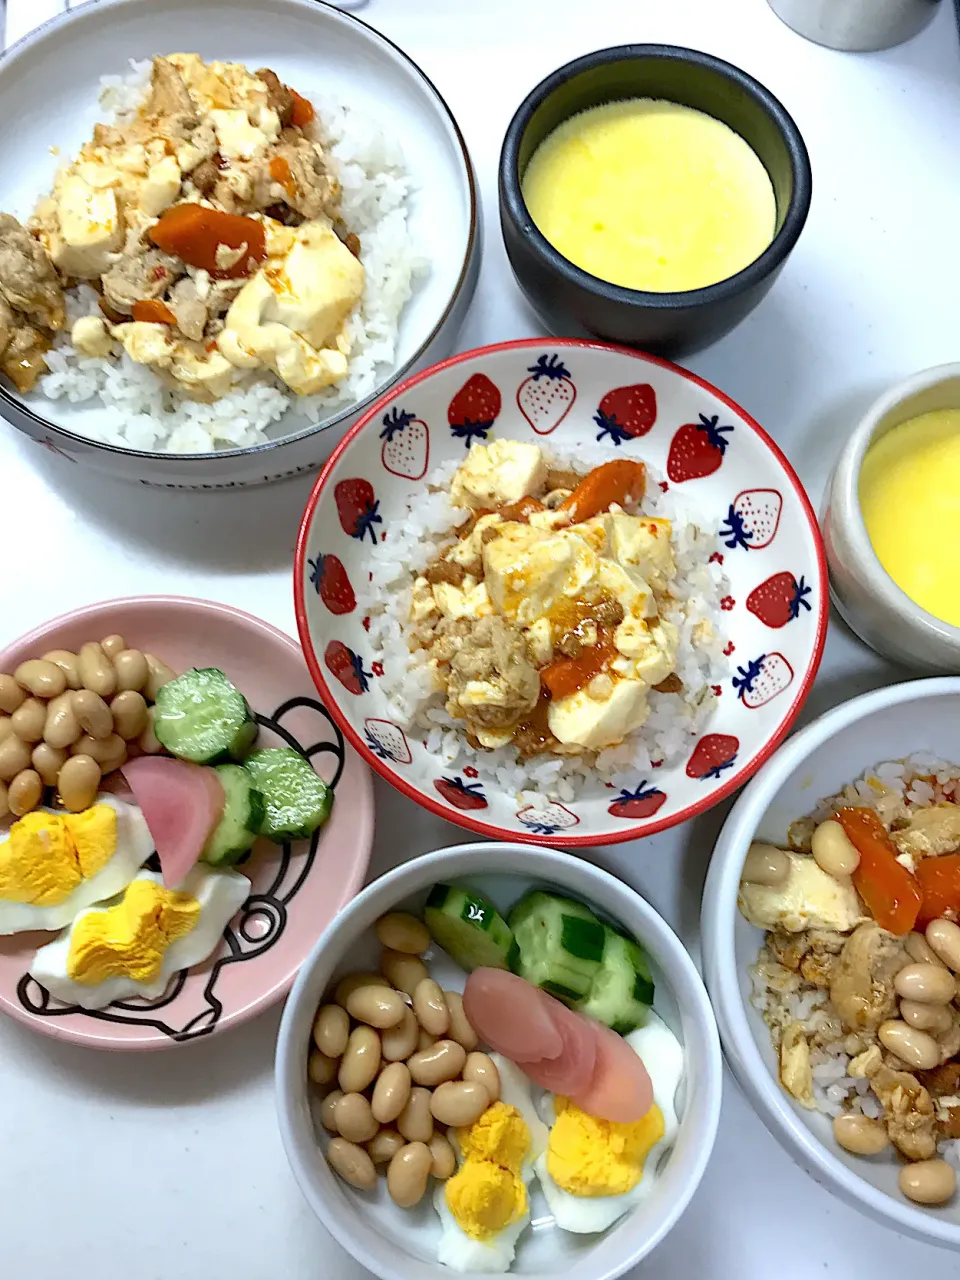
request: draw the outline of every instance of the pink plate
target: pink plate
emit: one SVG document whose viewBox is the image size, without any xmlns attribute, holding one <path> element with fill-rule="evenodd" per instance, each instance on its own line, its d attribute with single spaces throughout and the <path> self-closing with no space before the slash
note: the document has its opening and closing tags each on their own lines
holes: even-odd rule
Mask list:
<svg viewBox="0 0 960 1280">
<path fill-rule="evenodd" d="M 756 422 L 721 392 L 682 368 L 641 353 L 578 340 L 513 341 L 457 355 L 392 389 L 354 426 L 331 456 L 316 484 L 303 519 L 296 557 L 295 592 L 300 639 L 317 687 L 350 741 L 388 782 L 432 812 L 491 838 L 572 847 L 616 843 L 655 833 L 701 813 L 738 788 L 769 757 L 792 725 L 812 684 L 823 652 L 828 614 L 826 567 L 817 520 L 799 480 L 781 451 Z M 405 511 L 424 497 L 437 467 L 458 465 L 472 443 L 499 438 L 533 442 L 583 459 L 582 471 L 603 460 L 629 456 L 646 462 L 666 499 L 680 501 L 695 523 L 716 538 L 715 549 L 697 572 L 710 576 L 719 640 L 706 684 L 696 690 L 705 715 L 666 747 L 618 767 L 612 781 L 595 773 L 575 794 L 518 793 L 459 742 L 452 751 L 447 735 L 410 725 L 387 696 L 391 682 L 403 697 L 405 676 L 396 642 L 374 651 L 372 621 L 384 592 L 362 607 L 375 553 L 379 568 L 402 533 Z"/>
<path fill-rule="evenodd" d="M 266 746 L 290 745 L 302 749 L 335 789 L 336 799 L 330 820 L 313 839 L 279 847 L 262 840 L 238 869 L 252 880 L 251 897 L 226 929 L 220 947 L 205 963 L 175 977 L 162 996 L 152 1001 L 129 1000 L 92 1012 L 60 1004 L 26 973 L 33 951 L 51 939 L 49 934 L 32 933 L 0 938 L 0 1008 L 39 1032 L 94 1048 L 118 1050 L 162 1049 L 226 1030 L 256 1015 L 285 995 L 319 935 L 361 887 L 369 862 L 373 833 L 373 799 L 370 772 L 350 748 L 318 699 L 296 642 L 265 622 L 224 604 L 178 597 L 150 596 L 98 603 L 46 623 L 0 653 L 0 671 L 11 671 L 19 662 L 55 647 L 76 651 L 86 641 L 118 633 L 132 646 L 154 652 L 177 671 L 206 666 L 221 667 L 244 693 L 261 725 L 259 743 Z"/>
</svg>

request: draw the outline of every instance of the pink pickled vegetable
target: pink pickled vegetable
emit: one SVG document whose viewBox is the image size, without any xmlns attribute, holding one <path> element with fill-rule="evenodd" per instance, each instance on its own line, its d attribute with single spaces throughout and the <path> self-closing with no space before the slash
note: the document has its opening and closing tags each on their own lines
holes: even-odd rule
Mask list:
<svg viewBox="0 0 960 1280">
<path fill-rule="evenodd" d="M 481 967 L 469 975 L 463 993 L 463 1007 L 467 1018 L 481 1040 L 494 1050 L 524 1068 L 529 1063 L 559 1058 L 565 1048 L 562 1035 L 538 989 L 523 979 L 503 970 Z"/>
<path fill-rule="evenodd" d="M 122 771 L 151 833 L 160 860 L 164 883 L 168 887 L 174 887 L 181 882 L 198 860 L 209 836 L 222 816 L 225 799 L 221 783 L 213 769 L 161 756 L 142 756 L 125 763 Z"/>
<path fill-rule="evenodd" d="M 641 1059 L 624 1039 L 608 1028 L 598 1023 L 594 1025 L 597 1035 L 597 1057 L 593 1076 L 588 1087 L 582 1093 L 568 1095 L 581 1110 L 595 1117 L 622 1123 L 631 1123 L 639 1120 L 648 1112 L 653 1102 L 653 1090 L 649 1075 Z"/>
<path fill-rule="evenodd" d="M 584 1092 L 591 1083 L 597 1059 L 598 1025 L 586 1017 L 570 1010 L 559 1001 L 541 991 L 540 996 L 561 1036 L 564 1048 L 556 1059 L 521 1064 L 526 1075 L 537 1084 L 553 1093 L 570 1097 Z"/>
</svg>

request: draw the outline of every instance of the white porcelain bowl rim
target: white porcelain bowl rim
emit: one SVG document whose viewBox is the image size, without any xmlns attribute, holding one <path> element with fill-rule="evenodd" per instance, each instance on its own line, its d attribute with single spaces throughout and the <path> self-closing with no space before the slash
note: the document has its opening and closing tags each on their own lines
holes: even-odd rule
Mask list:
<svg viewBox="0 0 960 1280">
<path fill-rule="evenodd" d="M 739 982 L 734 935 L 737 892 L 744 855 L 761 819 L 783 782 L 823 743 L 852 724 L 874 712 L 897 704 L 944 695 L 960 696 L 960 677 L 943 677 L 900 683 L 856 697 L 818 718 L 788 740 L 749 783 L 730 812 L 714 848 L 705 888 L 701 918 L 703 967 L 727 1060 L 765 1125 L 800 1163 L 837 1189 L 848 1202 L 867 1206 L 874 1215 L 932 1242 L 960 1250 L 960 1227 L 895 1199 L 854 1174 L 797 1119 L 759 1050 L 747 1019 Z"/>
<path fill-rule="evenodd" d="M 305 1132 L 304 1117 L 295 1104 L 290 1082 L 303 1074 L 303 1043 L 297 1034 L 298 1012 L 322 955 L 335 954 L 332 970 L 351 939 L 399 901 L 441 877 L 525 874 L 591 896 L 619 898 L 640 923 L 635 926 L 654 952 L 682 1016 L 695 1026 L 702 1041 L 701 1087 L 687 1099 L 686 1114 L 694 1108 L 701 1114 L 697 1141 L 687 1155 L 680 1194 L 673 1199 L 657 1225 L 629 1255 L 599 1270 L 587 1271 L 575 1263 L 571 1273 L 579 1280 L 614 1280 L 650 1253 L 677 1222 L 699 1185 L 713 1149 L 719 1121 L 723 1074 L 719 1035 L 710 1001 L 698 970 L 677 935 L 647 901 L 629 885 L 583 859 L 554 850 L 502 842 L 479 841 L 447 847 L 418 856 L 371 882 L 328 926 L 305 961 L 285 1005 L 278 1036 L 275 1073 L 278 1115 L 283 1144 L 297 1183 L 317 1217 L 338 1238 L 343 1225 L 334 1221 L 331 1207 L 315 1185 L 305 1159 L 306 1146 L 314 1144 L 313 1135 Z M 361 1238 L 352 1234 L 350 1248 L 357 1260 L 377 1275 L 382 1262 Z M 447 1268 L 413 1259 L 424 1279 L 435 1280 L 449 1274 Z M 537 1273 L 535 1280 L 547 1280 L 545 1273 Z"/>
<path fill-rule="evenodd" d="M 860 505 L 858 487 L 863 460 L 879 422 L 899 405 L 913 396 L 951 378 L 960 378 L 960 363 L 947 363 L 918 372 L 890 387 L 872 403 L 849 438 L 837 462 L 834 484 L 828 487 L 826 502 L 836 514 L 837 498 L 842 505 L 844 525 L 858 563 L 872 590 L 887 608 L 894 612 L 907 625 L 919 629 L 939 641 L 951 645 L 960 653 L 960 628 L 937 618 L 911 599 L 893 580 L 880 562 L 869 536 Z"/>
</svg>

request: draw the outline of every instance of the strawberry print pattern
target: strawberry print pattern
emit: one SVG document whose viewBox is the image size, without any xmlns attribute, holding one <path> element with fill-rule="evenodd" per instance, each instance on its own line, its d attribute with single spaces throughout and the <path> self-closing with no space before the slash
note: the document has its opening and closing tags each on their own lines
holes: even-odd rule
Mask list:
<svg viewBox="0 0 960 1280">
<path fill-rule="evenodd" d="M 521 824 L 535 834 L 550 835 L 562 830 L 568 829 L 579 824 L 579 817 L 563 805 L 556 801 L 542 807 L 526 806 L 517 811 L 516 818 Z"/>
<path fill-rule="evenodd" d="M 811 590 L 802 577 L 798 580 L 790 572 L 782 572 L 774 575 L 754 589 L 747 598 L 746 608 L 768 627 L 778 629 L 799 617 L 802 610 L 809 612 L 813 609 L 809 600 Z"/>
<path fill-rule="evenodd" d="M 412 763 L 412 754 L 406 737 L 402 729 L 391 721 L 373 718 L 367 718 L 364 722 L 364 735 L 368 746 L 378 758 L 405 765 Z"/>
<path fill-rule="evenodd" d="M 369 532 L 371 542 L 377 543 L 376 525 L 382 524 L 382 517 L 379 513 L 379 503 L 375 499 L 373 487 L 367 480 L 358 478 L 340 481 L 334 488 L 334 495 L 341 526 L 348 535 L 362 541 Z"/>
<path fill-rule="evenodd" d="M 784 501 L 779 491 L 772 489 L 757 489 L 740 492 L 730 506 L 725 520 L 719 531 L 719 537 L 729 549 L 741 547 L 747 550 L 760 550 L 770 545 L 777 534 Z"/>
<path fill-rule="evenodd" d="M 373 673 L 365 670 L 362 658 L 340 641 L 335 640 L 328 643 L 324 656 L 324 661 L 327 668 L 347 691 L 355 695 L 367 693 Z"/>
<path fill-rule="evenodd" d="M 381 449 L 381 460 L 385 470 L 393 475 L 410 480 L 419 480 L 426 474 L 430 452 L 429 428 L 425 422 L 411 413 L 394 408 L 384 416 L 380 436 L 383 441 Z"/>
<path fill-rule="evenodd" d="M 600 402 L 594 421 L 599 428 L 596 438 L 598 442 L 606 439 L 616 446 L 646 435 L 654 426 L 657 416 L 657 403 L 655 391 L 649 384 L 635 384 L 616 388 L 606 393 Z"/>
<path fill-rule="evenodd" d="M 608 813 L 614 818 L 637 820 L 651 817 L 658 812 L 667 799 L 666 793 L 644 781 L 634 790 L 621 790 L 617 799 L 608 806 Z"/>
<path fill-rule="evenodd" d="M 569 372 L 558 356 L 554 355 L 541 355 L 527 371 L 529 376 L 520 384 L 516 396 L 518 408 L 535 433 L 548 436 L 559 426 L 573 407 L 577 393 Z"/>
<path fill-rule="evenodd" d="M 740 745 L 739 740 L 736 736 L 714 733 L 703 736 L 696 745 L 686 767 L 687 777 L 702 780 L 720 779 L 725 771 L 733 767 L 736 761 Z"/>
<path fill-rule="evenodd" d="M 761 654 L 757 659 L 749 661 L 745 667 L 738 667 L 738 675 L 733 678 L 732 683 L 745 707 L 755 709 L 765 705 L 791 685 L 795 673 L 788 660 L 779 652 L 768 654 Z"/>
<path fill-rule="evenodd" d="M 444 777 L 434 781 L 434 786 L 448 803 L 459 810 L 466 811 L 485 809 L 488 803 L 480 783 L 466 784 L 458 774 L 451 778 Z"/>
<path fill-rule="evenodd" d="M 502 399 L 500 392 L 492 380 L 481 372 L 470 377 L 452 399 L 448 407 L 448 422 L 453 436 L 463 441 L 468 450 L 475 439 L 484 441 L 502 409 Z"/>
<path fill-rule="evenodd" d="M 337 556 L 319 554 L 315 560 L 307 560 L 310 571 L 310 582 L 329 611 L 337 616 L 351 613 L 356 607 L 356 598 L 342 561 Z"/>
<path fill-rule="evenodd" d="M 666 468 L 669 479 L 675 484 L 709 476 L 720 468 L 728 445 L 727 435 L 735 431 L 732 425 L 720 426 L 718 414 L 710 417 L 701 414 L 699 424 L 685 424 L 678 429 L 671 442 Z"/>
</svg>

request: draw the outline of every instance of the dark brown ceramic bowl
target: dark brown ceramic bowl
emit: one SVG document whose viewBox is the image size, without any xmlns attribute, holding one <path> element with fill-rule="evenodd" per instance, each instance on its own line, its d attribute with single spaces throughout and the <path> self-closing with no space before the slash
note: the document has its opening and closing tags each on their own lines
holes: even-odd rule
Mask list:
<svg viewBox="0 0 960 1280">
<path fill-rule="evenodd" d="M 809 210 L 812 181 L 808 153 L 797 126 L 780 102 L 748 73 L 706 53 L 667 45 L 629 45 L 595 51 L 563 66 L 542 81 L 521 104 L 507 130 L 500 158 L 499 201 L 504 243 L 518 284 L 549 330 L 556 335 L 598 337 L 674 357 L 701 349 L 728 333 L 760 302 L 775 280 L 800 235 Z M 725 123 L 749 143 L 766 168 L 774 188 L 777 211 L 776 234 L 771 244 L 755 261 L 734 276 L 704 288 L 671 294 L 639 291 L 605 282 L 576 266 L 556 251 L 535 226 L 520 189 L 529 160 L 543 139 L 568 117 L 598 104 L 638 97 L 663 99 L 695 108 Z"/>
</svg>

